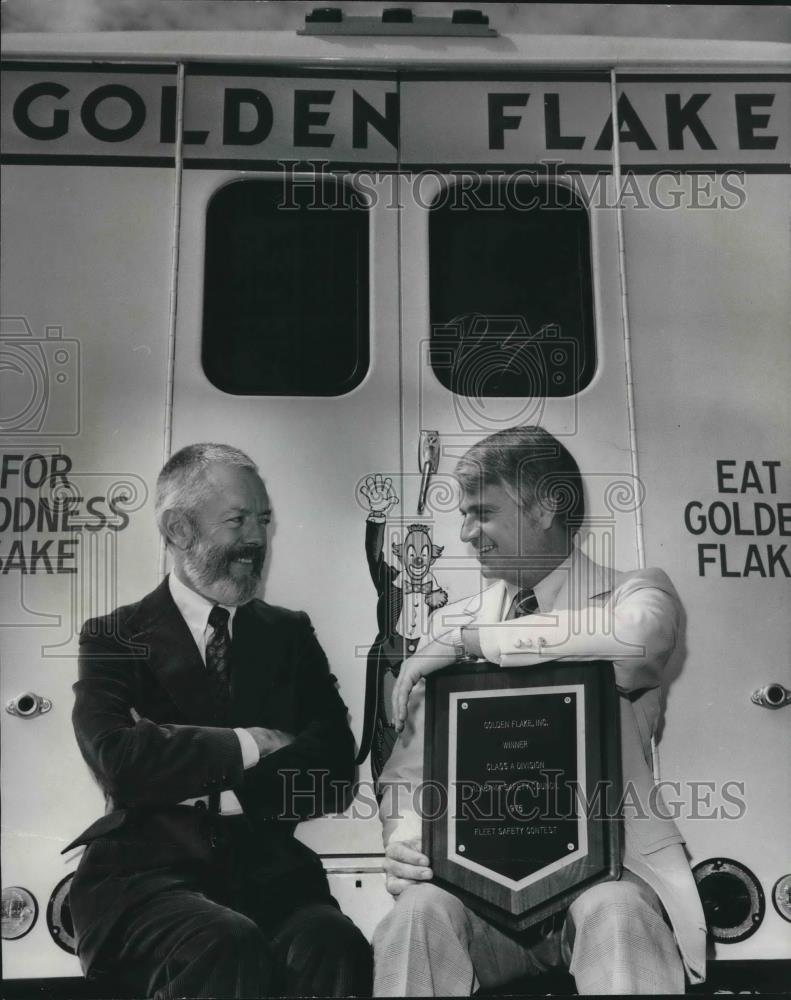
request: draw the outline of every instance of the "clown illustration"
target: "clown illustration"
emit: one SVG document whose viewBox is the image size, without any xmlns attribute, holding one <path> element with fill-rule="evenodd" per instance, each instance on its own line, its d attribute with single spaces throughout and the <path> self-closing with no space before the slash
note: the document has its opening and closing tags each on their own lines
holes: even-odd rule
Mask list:
<svg viewBox="0 0 791 1000">
<path fill-rule="evenodd" d="M 392 749 L 396 735 L 390 716 L 390 695 L 402 661 L 416 650 L 421 636 L 427 632 L 429 614 L 447 603 L 448 593 L 439 586 L 430 568 L 444 549 L 433 544 L 429 528 L 419 523 L 407 525 L 404 541 L 392 543 L 392 553 L 400 568 L 386 562 L 383 555 L 386 516 L 399 501 L 390 479 L 377 474 L 369 476 L 359 490 L 370 506 L 366 524 L 365 548 L 370 573 L 378 594 L 377 609 L 378 633 L 367 658 L 365 719 L 359 760 L 364 760 L 370 746 L 372 774 L 377 779 Z"/>
</svg>

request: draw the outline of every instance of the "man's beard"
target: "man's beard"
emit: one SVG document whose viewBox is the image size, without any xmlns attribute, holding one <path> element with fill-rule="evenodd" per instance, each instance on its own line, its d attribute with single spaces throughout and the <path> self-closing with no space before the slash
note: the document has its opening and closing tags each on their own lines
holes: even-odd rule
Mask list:
<svg viewBox="0 0 791 1000">
<path fill-rule="evenodd" d="M 184 570 L 197 590 L 205 596 L 227 606 L 236 606 L 246 603 L 254 597 L 259 585 L 265 556 L 265 549 L 259 545 L 211 546 L 198 539 L 184 556 Z M 232 575 L 232 563 L 238 558 L 247 558 L 251 560 L 250 572 L 240 577 Z"/>
</svg>

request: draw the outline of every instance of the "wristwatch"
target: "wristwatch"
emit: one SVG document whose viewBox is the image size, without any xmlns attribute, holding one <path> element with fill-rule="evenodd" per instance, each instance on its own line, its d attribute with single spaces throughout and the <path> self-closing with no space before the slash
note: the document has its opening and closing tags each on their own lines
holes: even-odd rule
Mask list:
<svg viewBox="0 0 791 1000">
<path fill-rule="evenodd" d="M 452 646 L 455 652 L 455 663 L 475 661 L 478 657 L 469 652 L 466 645 L 464 632 L 470 626 L 460 626 L 452 629 L 447 635 L 446 641 Z"/>
</svg>

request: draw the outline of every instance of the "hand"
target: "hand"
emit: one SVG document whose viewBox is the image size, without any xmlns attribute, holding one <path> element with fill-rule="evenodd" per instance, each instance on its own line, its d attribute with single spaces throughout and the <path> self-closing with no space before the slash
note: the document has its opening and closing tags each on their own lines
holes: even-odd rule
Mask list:
<svg viewBox="0 0 791 1000">
<path fill-rule="evenodd" d="M 292 734 L 279 730 L 260 727 L 248 727 L 247 732 L 253 736 L 259 751 L 259 756 L 262 758 L 294 742 L 295 737 Z"/>
<path fill-rule="evenodd" d="M 417 653 L 402 662 L 400 672 L 392 691 L 392 705 L 393 721 L 397 732 L 402 732 L 408 712 L 408 701 L 413 688 L 424 677 L 456 662 L 457 654 L 454 646 L 434 640 Z"/>
<path fill-rule="evenodd" d="M 431 591 L 426 596 L 426 603 L 430 610 L 437 610 L 445 606 L 448 602 L 448 593 L 442 588 L 438 588 Z"/>
<path fill-rule="evenodd" d="M 395 897 L 411 884 L 428 881 L 433 878 L 433 874 L 428 857 L 421 852 L 420 838 L 416 838 L 412 840 L 392 842 L 387 846 L 383 865 L 386 876 L 386 890 Z"/>
<path fill-rule="evenodd" d="M 386 515 L 392 507 L 400 502 L 392 486 L 392 479 L 383 477 L 380 473 L 367 477 L 364 484 L 360 488 L 360 493 L 366 498 L 371 513 Z"/>
</svg>

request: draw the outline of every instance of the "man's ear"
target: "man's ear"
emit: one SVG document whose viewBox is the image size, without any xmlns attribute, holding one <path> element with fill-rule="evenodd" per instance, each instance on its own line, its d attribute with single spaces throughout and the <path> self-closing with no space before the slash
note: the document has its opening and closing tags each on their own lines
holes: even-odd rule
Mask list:
<svg viewBox="0 0 791 1000">
<path fill-rule="evenodd" d="M 556 512 L 554 504 L 551 498 L 545 498 L 538 501 L 534 504 L 531 512 L 534 518 L 536 518 L 540 526 L 545 530 L 549 530 L 556 516 Z"/>
<path fill-rule="evenodd" d="M 170 509 L 164 512 L 162 518 L 162 529 L 168 544 L 183 552 L 188 550 L 194 539 L 194 529 L 187 516 L 182 512 Z"/>
</svg>

